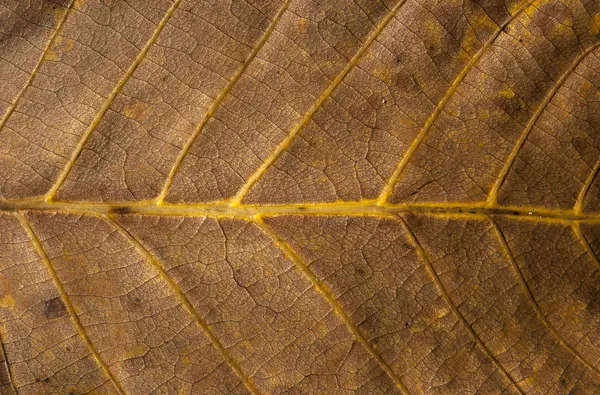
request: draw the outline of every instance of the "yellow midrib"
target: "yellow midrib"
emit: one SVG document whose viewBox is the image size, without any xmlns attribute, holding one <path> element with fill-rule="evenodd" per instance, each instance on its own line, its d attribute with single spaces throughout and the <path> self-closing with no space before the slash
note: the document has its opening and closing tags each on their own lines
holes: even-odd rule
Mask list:
<svg viewBox="0 0 600 395">
<path fill-rule="evenodd" d="M 572 209 L 552 209 L 541 207 L 515 206 L 485 206 L 485 202 L 473 203 L 433 203 L 389 204 L 379 205 L 373 200 L 308 203 L 276 204 L 257 205 L 253 204 L 231 204 L 228 200 L 208 203 L 188 204 L 141 202 L 108 203 L 45 201 L 37 198 L 36 200 L 17 200 L 0 202 L 0 211 L 24 211 L 28 210 L 88 214 L 125 214 L 129 213 L 165 216 L 208 216 L 250 218 L 256 215 L 267 216 L 292 214 L 301 215 L 360 215 L 389 216 L 404 213 L 415 213 L 451 216 L 471 216 L 500 215 L 542 222 L 571 221 L 600 221 L 600 213 L 580 213 Z"/>
</svg>

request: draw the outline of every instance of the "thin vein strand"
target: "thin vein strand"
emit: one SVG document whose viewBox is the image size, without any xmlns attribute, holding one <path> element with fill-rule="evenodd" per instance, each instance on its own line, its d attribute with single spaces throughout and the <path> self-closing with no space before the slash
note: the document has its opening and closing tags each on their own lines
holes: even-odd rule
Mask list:
<svg viewBox="0 0 600 395">
<path fill-rule="evenodd" d="M 500 35 L 504 28 L 534 2 L 532 1 L 520 7 L 513 15 L 511 15 L 503 25 L 498 27 L 494 34 L 486 41 L 475 55 L 468 62 L 451 84 L 438 104 L 427 120 L 417 136 L 413 141 L 398 165 L 397 165 L 388 182 L 387 182 L 378 198 L 378 204 L 382 205 L 386 203 L 392 194 L 395 185 L 410 161 L 418 149 L 437 119 L 444 109 L 446 105 L 458 89 L 465 77 L 481 58 L 486 51 L 495 41 Z"/>
<path fill-rule="evenodd" d="M 232 200 L 231 205 L 239 205 L 242 200 L 259 179 L 263 176 L 270 167 L 291 144 L 297 135 L 308 123 L 323 104 L 359 61 L 369 47 L 381 33 L 390 21 L 396 14 L 406 0 L 400 0 L 380 22 L 357 52 L 334 79 L 328 87 L 313 105 L 310 109 L 290 131 L 287 135 L 275 148 L 267 158 L 263 161 L 259 167 L 247 180 Z"/>
<path fill-rule="evenodd" d="M 222 91 L 218 95 L 211 105 L 201 121 L 197 126 L 183 147 L 175 161 L 170 171 L 163 187 L 159 195 L 156 199 L 156 204 L 162 204 L 173 182 L 175 175 L 179 169 L 183 160 L 189 151 L 192 145 L 201 133 L 207 123 L 214 115 L 217 110 L 247 69 L 250 64 L 255 58 L 273 32 L 280 19 L 289 6 L 291 0 L 286 0 L 277 13 L 266 30 L 261 36 L 249 55 L 244 62 L 238 69 Z"/>
<path fill-rule="evenodd" d="M 590 188 L 600 169 L 600 160 L 599 158 L 595 165 L 582 188 L 574 205 L 574 212 L 580 215 L 583 211 L 583 207 L 586 196 Z"/>
<path fill-rule="evenodd" d="M 411 394 L 402 383 L 399 378 L 376 350 L 371 345 L 369 341 L 363 336 L 361 332 L 344 310 L 341 304 L 329 289 L 303 261 L 300 257 L 269 225 L 264 222 L 260 216 L 255 216 L 254 221 L 273 241 L 280 249 L 311 282 L 315 288 L 330 305 L 338 316 L 357 340 L 379 364 L 382 368 L 394 382 L 397 388 L 401 390 L 404 394 Z"/>
<path fill-rule="evenodd" d="M 488 347 L 483 342 L 454 303 L 442 283 L 430 260 L 422 246 L 402 216 L 398 216 L 399 221 L 401 222 L 411 243 L 415 248 L 420 258 L 425 265 L 440 292 L 448 305 L 479 346 L 482 351 L 486 354 L 495 365 L 497 369 L 501 371 L 519 393 L 525 394 L 508 372 L 497 359 Z"/>
<path fill-rule="evenodd" d="M 47 55 L 50 49 L 54 44 L 62 29 L 65 21 L 73 8 L 74 1 L 72 1 L 68 8 L 65 10 L 64 14 L 58 23 L 56 28 L 49 40 L 47 45 L 24 86 L 9 107 L 4 115 L 0 120 L 0 132 L 4 127 L 4 126 L 17 107 L 26 90 L 32 83 L 34 78 L 37 74 L 40 67 Z"/>
<path fill-rule="evenodd" d="M 4 364 L 7 370 L 8 376 L 8 378 L 10 382 L 10 386 L 14 394 L 18 394 L 18 390 L 15 383 L 14 374 L 12 367 L 9 361 L 8 362 L 8 357 L 3 339 L 3 335 L 0 330 L 0 345 L 1 347 L 0 352 L 2 355 L 4 360 Z"/>
<path fill-rule="evenodd" d="M 590 256 L 597 268 L 600 269 L 600 260 L 592 249 L 587 239 L 581 230 L 581 226 L 579 222 L 574 221 L 571 225 L 574 232 L 577 238 L 581 243 L 585 249 Z"/>
<path fill-rule="evenodd" d="M 539 317 L 550 332 L 559 342 L 562 346 L 570 352 L 586 366 L 596 373 L 600 375 L 600 371 L 586 360 L 578 351 L 566 342 L 566 341 L 548 320 L 542 311 L 535 299 L 523 274 L 511 251 L 507 241 L 502 231 L 496 223 L 490 216 L 488 218 L 501 244 L 502 248 L 510 263 L 516 275 L 523 292 L 536 312 Z"/>
<path fill-rule="evenodd" d="M 166 24 L 180 4 L 182 0 L 175 0 L 172 4 L 158 25 L 153 34 L 144 46 L 136 58 L 131 64 L 108 97 L 92 122 L 84 133 L 82 137 L 79 141 L 70 160 L 65 166 L 55 182 L 45 196 L 45 200 L 51 201 L 68 176 L 82 152 L 87 141 L 106 113 L 116 97 L 133 74 L 139 65 L 146 56 L 151 46 L 155 43 Z"/>
<path fill-rule="evenodd" d="M 552 100 L 560 88 L 576 68 L 594 49 L 598 47 L 598 42 L 596 44 L 585 50 L 573 61 L 567 70 L 559 77 L 558 81 L 554 84 L 549 92 L 544 98 L 541 104 L 537 108 L 523 130 L 507 159 L 500 173 L 490 191 L 487 201 L 488 205 L 493 205 L 497 203 L 499 190 L 505 181 L 508 174 L 514 163 L 519 152 L 536 123 L 545 109 Z"/>
<path fill-rule="evenodd" d="M 62 300 L 66 307 L 70 317 L 76 330 L 82 339 L 87 345 L 93 357 L 106 376 L 112 383 L 116 389 L 120 394 L 125 394 L 125 392 L 120 384 L 101 357 L 85 331 L 83 326 L 80 321 L 75 309 L 56 271 L 41 244 L 40 240 L 34 232 L 29 223 L 23 214 L 19 212 L 18 217 L 23 227 L 29 235 L 32 245 L 40 257 L 50 275 L 55 287 L 59 293 Z"/>
</svg>

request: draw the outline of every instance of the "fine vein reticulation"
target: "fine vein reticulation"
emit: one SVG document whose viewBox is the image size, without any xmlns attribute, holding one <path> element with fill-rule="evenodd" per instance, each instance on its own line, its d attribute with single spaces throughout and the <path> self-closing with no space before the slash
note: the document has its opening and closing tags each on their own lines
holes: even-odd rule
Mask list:
<svg viewBox="0 0 600 395">
<path fill-rule="evenodd" d="M 533 295 L 525 278 L 514 256 L 511 251 L 507 241 L 501 230 L 493 219 L 489 217 L 489 220 L 501 244 L 505 254 L 509 260 L 514 271 L 518 279 L 523 292 L 524 292 L 535 311 L 544 324 L 552 334 L 560 343 L 565 348 L 591 370 L 600 375 L 600 370 L 588 361 L 562 337 L 556 329 L 548 320 L 541 310 Z"/>
<path fill-rule="evenodd" d="M 465 328 L 475 340 L 478 345 L 494 364 L 512 384 L 512 385 L 519 393 L 524 394 L 524 393 L 515 381 L 480 338 L 475 332 L 471 326 L 460 312 L 448 294 L 424 249 L 404 219 L 400 216 L 398 216 L 399 219 L 406 231 L 406 233 L 409 239 L 414 246 L 420 258 L 424 263 L 434 282 L 441 293 L 447 304 L 451 309 L 455 315 L 461 322 Z"/>
<path fill-rule="evenodd" d="M 597 48 L 600 43 L 596 44 L 583 51 L 571 64 L 569 68 L 562 74 L 557 82 L 553 86 L 548 94 L 544 98 L 542 102 L 538 107 L 533 115 L 528 122 L 507 159 L 502 170 L 496 180 L 489 194 L 487 201 L 488 205 L 492 206 L 497 203 L 498 193 L 515 161 L 516 157 L 539 118 L 545 109 L 552 100 L 560 88 L 577 67 L 593 50 Z"/>
<path fill-rule="evenodd" d="M 176 0 L 170 7 L 152 35 L 125 73 L 104 103 L 102 107 L 79 141 L 69 162 L 67 163 L 55 182 L 45 196 L 45 200 L 49 201 L 53 198 L 68 176 L 82 152 L 87 141 L 106 113 L 116 97 L 133 74 L 148 52 L 151 46 L 155 43 L 163 29 L 180 4 L 182 0 Z"/>
<path fill-rule="evenodd" d="M 237 375 L 252 394 L 259 394 L 258 390 L 252 381 L 241 369 L 238 363 L 232 358 L 227 350 L 216 336 L 208 324 L 200 315 L 176 282 L 166 271 L 157 259 L 128 231 L 110 216 L 103 217 L 120 232 L 125 236 L 156 270 L 161 278 L 168 284 L 182 304 L 194 318 L 195 321 L 211 341 L 214 346 L 223 356 L 226 362 Z"/>
<path fill-rule="evenodd" d="M 13 113 L 20 101 L 23 95 L 32 82 L 34 78 L 37 74 L 40 67 L 47 55 L 50 49 L 54 44 L 62 29 L 65 21 L 73 8 L 74 0 L 73 0 L 65 11 L 62 17 L 58 23 L 54 32 L 48 42 L 46 47 L 43 52 L 25 84 L 4 115 L 0 120 L 0 129 L 1 131 L 7 121 Z"/>
<path fill-rule="evenodd" d="M 70 317 L 76 330 L 87 346 L 95 360 L 106 376 L 112 383 L 117 391 L 121 394 L 125 393 L 119 381 L 114 376 L 110 369 L 103 360 L 99 354 L 95 346 L 91 341 L 79 319 L 75 309 L 55 269 L 36 235 L 23 214 L 19 213 L 18 218 L 30 237 L 31 242 L 34 248 L 37 252 L 45 266 L 56 288 L 60 295 L 62 300 L 66 307 Z"/>
<path fill-rule="evenodd" d="M 341 304 L 335 297 L 329 289 L 302 260 L 294 250 L 281 238 L 277 234 L 269 225 L 264 222 L 260 215 L 254 216 L 254 221 L 278 246 L 285 254 L 305 275 L 311 282 L 315 288 L 328 302 L 336 313 L 359 342 L 379 364 L 382 368 L 394 382 L 397 387 L 405 394 L 409 394 L 409 392 L 400 379 L 391 368 L 363 335 L 344 310 Z"/>
<path fill-rule="evenodd" d="M 180 152 L 173 165 L 162 189 L 156 200 L 157 204 L 162 204 L 173 182 L 175 175 L 180 167 L 182 162 L 195 140 L 198 138 L 207 122 L 212 118 L 215 112 L 242 76 L 250 64 L 254 59 L 273 32 L 277 24 L 289 6 L 292 0 L 286 0 L 252 50 L 250 54 L 241 66 L 236 72 L 223 90 L 212 103 L 209 109 L 188 140 Z"/>
<path fill-rule="evenodd" d="M 246 181 L 232 200 L 232 205 L 239 205 L 242 200 L 261 177 L 265 174 L 268 169 L 281 155 L 290 145 L 297 135 L 308 123 L 314 115 L 332 93 L 359 61 L 366 51 L 394 17 L 398 11 L 404 4 L 407 0 L 400 0 L 380 22 L 379 24 L 352 58 L 335 78 L 328 87 L 311 108 L 290 131 L 287 135 L 252 175 Z"/>
<path fill-rule="evenodd" d="M 253 223 L 278 247 L 289 262 L 307 278 L 338 320 L 367 352 L 371 361 L 388 383 L 390 379 L 399 391 L 408 394 L 415 384 L 414 379 L 394 371 L 395 366 L 385 359 L 383 351 L 349 315 L 345 305 L 317 275 L 318 271 L 301 256 L 300 250 L 269 222 L 275 216 L 293 216 L 295 221 L 302 216 L 370 216 L 380 218 L 392 218 L 400 223 L 406 234 L 408 245 L 414 247 L 418 261 L 427 269 L 427 279 L 437 297 L 441 296 L 456 318 L 474 340 L 479 354 L 483 353 L 501 378 L 502 384 L 522 394 L 532 387 L 517 377 L 516 368 L 506 364 L 498 351 L 474 330 L 462 305 L 451 298 L 450 285 L 441 281 L 436 259 L 430 259 L 425 241 L 420 242 L 409 226 L 409 214 L 415 214 L 419 218 L 430 216 L 468 220 L 486 221 L 497 239 L 500 253 L 506 260 L 511 280 L 515 279 L 533 312 L 554 339 L 557 347 L 569 355 L 600 381 L 600 368 L 579 345 L 568 342 L 562 327 L 554 324 L 543 312 L 534 282 L 526 278 L 526 271 L 510 239 L 501 230 L 500 216 L 519 223 L 559 224 L 579 241 L 576 247 L 600 269 L 600 260 L 593 250 L 597 247 L 595 234 L 588 232 L 588 224 L 600 224 L 600 212 L 588 211 L 586 201 L 595 193 L 594 184 L 600 171 L 600 158 L 596 161 L 578 194 L 573 207 L 557 208 L 524 205 L 505 206 L 498 204 L 498 195 L 510 171 L 516 169 L 517 158 L 540 118 L 562 87 L 568 85 L 569 76 L 579 72 L 578 66 L 600 45 L 597 41 L 574 56 L 568 67 L 563 65 L 546 94 L 527 120 L 517 127 L 514 145 L 484 201 L 472 202 L 446 202 L 391 204 L 390 199 L 398 182 L 436 124 L 468 74 L 481 64 L 484 54 L 491 49 L 504 30 L 530 7 L 542 6 L 544 1 L 529 1 L 519 7 L 510 15 L 503 14 L 500 25 L 490 27 L 491 35 L 465 64 L 446 90 L 433 111 L 422 114 L 425 121 L 399 163 L 394 159 L 392 175 L 375 198 L 352 201 L 313 202 L 274 204 L 245 204 L 244 198 L 292 143 L 336 90 L 406 3 L 400 0 L 383 16 L 359 49 L 344 66 L 317 100 L 309 103 L 310 109 L 289 130 L 286 136 L 271 152 L 231 199 L 187 204 L 169 203 L 167 196 L 184 159 L 210 120 L 228 97 L 279 25 L 292 0 L 284 1 L 266 29 L 253 45 L 248 55 L 213 101 L 180 150 L 162 186 L 156 187 L 158 196 L 152 200 L 131 202 L 58 201 L 55 197 L 75 165 L 90 137 L 149 51 L 183 0 L 174 0 L 164 14 L 146 43 L 122 76 L 78 142 L 71 157 L 50 189 L 42 196 L 30 199 L 0 200 L 0 211 L 18 218 L 41 262 L 64 304 L 75 331 L 86 346 L 106 381 L 110 381 L 117 392 L 124 394 L 121 372 L 107 365 L 90 339 L 66 290 L 42 242 L 28 221 L 28 213 L 43 213 L 49 216 L 57 212 L 93 216 L 103 219 L 128 241 L 155 271 L 196 323 L 248 391 L 258 395 L 262 389 L 258 375 L 252 375 L 242 369 L 244 361 L 235 359 L 225 340 L 218 338 L 215 332 L 216 324 L 208 323 L 155 255 L 153 246 L 134 235 L 119 221 L 126 216 L 141 216 L 150 221 L 152 216 L 233 218 Z M 74 8 L 72 3 L 64 12 L 38 61 L 25 84 L 0 120 L 0 132 L 19 104 Z M 17 393 L 20 376 L 15 377 L 0 338 L 13 390 Z M 598 26 L 600 19 L 599 12 L 593 22 Z M 226 239 L 225 227 L 217 220 Z M 585 313 L 592 309 L 590 301 Z"/>
<path fill-rule="evenodd" d="M 378 198 L 378 204 L 385 204 L 389 198 L 393 191 L 394 187 L 410 160 L 414 155 L 427 135 L 434 123 L 456 91 L 468 73 L 477 63 L 490 46 L 495 42 L 505 28 L 523 12 L 526 8 L 531 6 L 535 1 L 531 1 L 518 9 L 503 25 L 499 26 L 495 32 L 482 46 L 479 50 L 464 67 L 452 83 L 434 110 L 428 118 L 423 127 L 412 143 L 402 159 L 395 169 L 388 182 L 387 182 Z"/>
</svg>

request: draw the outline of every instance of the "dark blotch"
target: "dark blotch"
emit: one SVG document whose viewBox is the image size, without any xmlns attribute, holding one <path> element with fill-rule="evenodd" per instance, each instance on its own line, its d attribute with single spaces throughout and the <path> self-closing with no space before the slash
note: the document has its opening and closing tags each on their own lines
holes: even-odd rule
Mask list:
<svg viewBox="0 0 600 395">
<path fill-rule="evenodd" d="M 45 302 L 45 308 L 44 313 L 47 319 L 52 319 L 61 317 L 66 314 L 66 306 L 58 296 Z"/>
<path fill-rule="evenodd" d="M 110 213 L 113 214 L 122 215 L 127 214 L 132 212 L 131 208 L 126 206 L 118 206 L 110 209 Z"/>
</svg>

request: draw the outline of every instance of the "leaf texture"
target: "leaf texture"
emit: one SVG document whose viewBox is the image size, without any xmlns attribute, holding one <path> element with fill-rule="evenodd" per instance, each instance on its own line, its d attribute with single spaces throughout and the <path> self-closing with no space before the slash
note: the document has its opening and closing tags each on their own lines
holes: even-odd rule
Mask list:
<svg viewBox="0 0 600 395">
<path fill-rule="evenodd" d="M 595 394 L 600 392 L 600 2 L 593 0 L 155 0 L 0 0 L 0 394 L 226 394 L 340 393 L 389 394 Z"/>
</svg>

